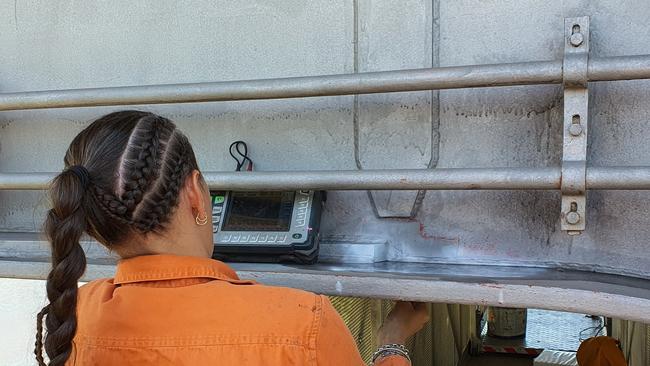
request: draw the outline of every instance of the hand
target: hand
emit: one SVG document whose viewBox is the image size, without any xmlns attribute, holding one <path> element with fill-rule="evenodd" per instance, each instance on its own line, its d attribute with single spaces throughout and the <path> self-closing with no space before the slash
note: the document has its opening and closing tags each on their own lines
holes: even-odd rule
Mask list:
<svg viewBox="0 0 650 366">
<path fill-rule="evenodd" d="M 379 345 L 394 344 L 394 343 L 404 345 L 407 339 L 412 336 L 424 326 L 429 320 L 429 314 L 425 303 L 401 301 L 398 301 L 393 309 L 385 320 L 378 332 L 378 341 Z"/>
</svg>

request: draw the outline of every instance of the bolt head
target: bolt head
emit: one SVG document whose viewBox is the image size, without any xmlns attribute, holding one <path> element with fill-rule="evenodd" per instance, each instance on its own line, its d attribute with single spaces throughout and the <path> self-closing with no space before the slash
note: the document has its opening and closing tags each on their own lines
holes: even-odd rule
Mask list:
<svg viewBox="0 0 650 366">
<path fill-rule="evenodd" d="M 570 42 L 572 46 L 577 47 L 581 45 L 583 43 L 584 39 L 583 35 L 580 33 L 575 33 L 570 36 Z"/>
<path fill-rule="evenodd" d="M 571 126 L 569 128 L 569 132 L 571 135 L 576 137 L 581 135 L 583 131 L 583 129 L 581 125 L 579 124 L 571 124 Z"/>
<path fill-rule="evenodd" d="M 567 223 L 573 225 L 578 224 L 580 221 L 580 215 L 576 212 L 572 212 L 574 211 L 567 213 L 565 218 Z"/>
</svg>

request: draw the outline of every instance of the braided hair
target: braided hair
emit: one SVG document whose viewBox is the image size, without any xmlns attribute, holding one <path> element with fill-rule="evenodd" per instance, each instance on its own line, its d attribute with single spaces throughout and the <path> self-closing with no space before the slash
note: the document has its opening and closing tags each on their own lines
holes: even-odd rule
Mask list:
<svg viewBox="0 0 650 366">
<path fill-rule="evenodd" d="M 186 136 L 180 132 L 172 121 L 148 112 L 134 111 L 119 111 L 99 118 L 75 137 L 64 158 L 66 169 L 52 181 L 49 191 L 52 208 L 48 211 L 44 227 L 52 249 L 52 268 L 47 278 L 47 295 L 49 302 L 38 314 L 35 353 L 39 366 L 48 365 L 43 354 L 44 348 L 51 366 L 64 365 L 72 351 L 72 342 L 77 327 L 76 318 L 77 284 L 86 269 L 86 256 L 79 242 L 84 232 L 112 250 L 125 242 L 132 235 L 164 231 L 178 203 L 180 190 L 188 176 L 198 168 L 193 150 Z M 47 331 L 43 337 L 43 320 Z"/>
</svg>

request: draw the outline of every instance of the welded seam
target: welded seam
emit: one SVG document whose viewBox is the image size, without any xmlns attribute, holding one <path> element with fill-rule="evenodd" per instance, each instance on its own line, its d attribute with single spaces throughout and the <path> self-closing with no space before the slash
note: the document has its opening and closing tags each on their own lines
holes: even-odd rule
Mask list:
<svg viewBox="0 0 650 366">
<path fill-rule="evenodd" d="M 434 169 L 438 166 L 440 147 L 440 109 L 439 90 L 432 90 L 430 106 L 431 114 L 431 136 L 430 159 L 427 165 L 427 169 Z M 439 59 L 440 31 L 439 6 L 439 0 L 432 0 L 432 26 L 431 30 L 432 34 L 431 43 L 432 41 L 431 53 L 431 68 L 439 67 L 440 63 Z M 427 190 L 419 190 L 416 196 L 410 215 L 412 218 L 417 215 L 426 195 Z"/>
<path fill-rule="evenodd" d="M 354 157 L 356 166 L 358 170 L 364 170 L 360 158 L 360 131 L 359 120 L 360 102 L 358 93 L 353 95 L 353 111 L 352 115 L 353 123 Z M 359 0 L 353 0 L 354 37 L 353 44 L 354 45 L 353 70 L 355 74 L 359 73 Z M 380 215 L 375 201 L 370 190 L 366 191 L 369 201 L 374 213 L 375 217 L 380 217 Z"/>
<path fill-rule="evenodd" d="M 352 117 L 353 121 L 354 157 L 357 169 L 362 170 L 363 168 L 360 159 L 360 154 L 359 150 L 360 148 L 359 117 L 359 108 L 360 106 L 358 94 L 354 94 L 353 99 Z M 353 17 L 354 21 L 353 30 L 353 71 L 355 74 L 359 73 L 359 7 L 358 0 L 353 0 Z"/>
</svg>

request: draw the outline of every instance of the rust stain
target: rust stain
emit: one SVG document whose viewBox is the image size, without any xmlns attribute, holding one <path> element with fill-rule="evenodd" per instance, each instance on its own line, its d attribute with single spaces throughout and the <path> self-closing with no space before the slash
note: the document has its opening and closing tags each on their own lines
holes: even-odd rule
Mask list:
<svg viewBox="0 0 650 366">
<path fill-rule="evenodd" d="M 452 238 L 440 236 L 432 235 L 428 233 L 427 234 L 426 228 L 424 224 L 418 220 L 419 228 L 419 233 L 422 238 L 428 240 L 434 240 L 445 241 L 450 242 L 455 244 L 459 244 L 459 238 L 457 237 Z"/>
</svg>

